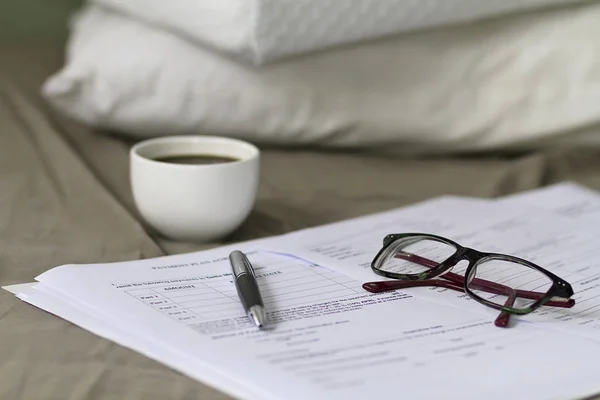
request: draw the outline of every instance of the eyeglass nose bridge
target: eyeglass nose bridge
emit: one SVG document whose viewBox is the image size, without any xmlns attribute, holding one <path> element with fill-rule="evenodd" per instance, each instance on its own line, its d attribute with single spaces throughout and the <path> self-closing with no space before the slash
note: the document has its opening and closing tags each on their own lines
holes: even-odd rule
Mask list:
<svg viewBox="0 0 600 400">
<path fill-rule="evenodd" d="M 446 273 L 451 271 L 459 262 L 463 261 L 467 261 L 471 265 L 475 263 L 479 260 L 484 257 L 483 253 L 471 248 L 463 248 L 465 247 L 459 249 L 451 256 L 440 265 L 440 274 L 442 275 Z"/>
<path fill-rule="evenodd" d="M 458 251 L 440 264 L 438 267 L 438 275 L 442 275 L 451 271 L 459 262 L 465 260 L 469 259 L 465 256 L 463 251 Z"/>
<path fill-rule="evenodd" d="M 485 257 L 485 254 L 479 251 L 472 248 L 464 247 L 456 254 L 460 256 L 460 260 L 467 260 L 471 263 L 475 263 Z"/>
</svg>

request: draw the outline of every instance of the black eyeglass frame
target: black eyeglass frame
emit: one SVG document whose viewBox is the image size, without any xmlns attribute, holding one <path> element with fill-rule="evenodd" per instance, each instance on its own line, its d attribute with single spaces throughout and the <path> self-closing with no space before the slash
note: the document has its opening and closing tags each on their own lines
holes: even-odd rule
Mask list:
<svg viewBox="0 0 600 400">
<path fill-rule="evenodd" d="M 464 274 L 464 290 L 471 298 L 480 303 L 497 310 L 518 315 L 525 315 L 534 311 L 555 297 L 565 299 L 570 299 L 574 293 L 571 285 L 563 279 L 536 264 L 521 258 L 507 254 L 486 252 L 482 252 L 469 247 L 465 247 L 452 240 L 438 235 L 423 233 L 399 233 L 386 235 L 383 241 L 383 246 L 371 262 L 371 268 L 375 274 L 392 279 L 414 281 L 428 280 L 442 275 L 450 270 L 461 261 L 465 260 L 469 263 Z M 492 260 L 498 260 L 517 263 L 541 273 L 548 277 L 553 283 L 549 290 L 543 296 L 527 307 L 523 308 L 515 308 L 503 306 L 492 302 L 477 295 L 468 287 L 473 278 L 479 264 Z M 393 244 L 402 239 L 410 239 L 414 242 L 422 240 L 431 240 L 446 244 L 455 248 L 455 252 L 439 265 L 424 272 L 415 274 L 402 274 L 381 270 L 377 265 Z"/>
</svg>

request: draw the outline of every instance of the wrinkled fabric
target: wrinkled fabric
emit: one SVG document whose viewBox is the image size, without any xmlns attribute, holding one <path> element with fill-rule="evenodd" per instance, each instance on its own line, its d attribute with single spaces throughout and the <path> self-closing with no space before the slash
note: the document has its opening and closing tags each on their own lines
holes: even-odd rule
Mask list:
<svg viewBox="0 0 600 400">
<path fill-rule="evenodd" d="M 137 215 L 129 188 L 128 167 L 128 143 L 117 136 L 97 133 L 83 126 L 58 116 L 39 97 L 39 84 L 61 64 L 61 44 L 40 43 L 0 48 L 0 285 L 28 282 L 47 269 L 65 263 L 89 263 L 137 259 L 204 249 L 220 244 L 196 245 L 169 241 L 152 234 Z M 580 151 L 556 151 L 503 156 L 416 159 L 396 158 L 376 154 L 336 153 L 264 149 L 261 181 L 256 207 L 247 221 L 227 242 L 263 237 L 406 205 L 440 195 L 451 194 L 491 198 L 566 180 L 571 180 L 600 190 L 600 153 Z M 228 399 L 225 395 L 134 352 L 96 336 L 65 321 L 19 301 L 6 291 L 0 293 L 0 399 L 53 399 L 68 400 L 99 399 L 157 400 Z"/>
</svg>

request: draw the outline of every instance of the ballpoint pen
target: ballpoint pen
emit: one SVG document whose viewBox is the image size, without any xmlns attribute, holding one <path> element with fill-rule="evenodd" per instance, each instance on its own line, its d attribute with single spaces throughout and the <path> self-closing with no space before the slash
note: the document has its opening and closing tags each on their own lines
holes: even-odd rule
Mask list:
<svg viewBox="0 0 600 400">
<path fill-rule="evenodd" d="M 266 316 L 261 294 L 256 279 L 253 268 L 245 254 L 237 250 L 229 254 L 229 258 L 232 270 L 233 279 L 239 298 L 246 313 L 250 320 L 259 328 L 264 328 Z"/>
</svg>

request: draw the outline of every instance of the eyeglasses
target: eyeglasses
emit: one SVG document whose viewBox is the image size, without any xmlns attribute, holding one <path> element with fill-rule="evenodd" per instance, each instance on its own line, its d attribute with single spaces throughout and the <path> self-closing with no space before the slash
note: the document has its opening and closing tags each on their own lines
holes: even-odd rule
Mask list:
<svg viewBox="0 0 600 400">
<path fill-rule="evenodd" d="M 462 246 L 451 240 L 437 235 L 418 233 L 388 234 L 383 240 L 383 246 L 371 263 L 372 270 L 377 274 L 395 280 L 363 283 L 363 289 L 373 293 L 416 287 L 440 287 L 463 292 L 478 302 L 501 312 L 495 322 L 497 327 L 507 327 L 511 315 L 527 315 L 542 306 L 569 308 L 575 306 L 575 300 L 570 298 L 574 293 L 571 285 L 561 278 L 533 263 L 514 256 L 495 253 L 486 253 Z M 462 261 L 468 261 L 466 267 L 456 267 Z"/>
</svg>

